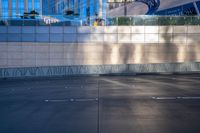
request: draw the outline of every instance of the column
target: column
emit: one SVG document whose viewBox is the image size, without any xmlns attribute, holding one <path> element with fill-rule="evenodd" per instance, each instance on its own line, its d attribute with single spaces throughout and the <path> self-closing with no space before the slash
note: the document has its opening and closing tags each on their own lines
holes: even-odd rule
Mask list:
<svg viewBox="0 0 200 133">
<path fill-rule="evenodd" d="M 79 0 L 79 12 L 81 20 L 82 18 L 82 11 L 83 5 L 82 7 L 83 0 Z"/>
<path fill-rule="evenodd" d="M 8 17 L 11 18 L 12 16 L 12 0 L 8 0 Z"/>
<path fill-rule="evenodd" d="M 63 1 L 65 2 L 65 10 L 63 11 L 67 11 L 70 10 L 70 1 L 68 0 Z"/>
<path fill-rule="evenodd" d="M 197 13 L 198 17 L 200 14 L 199 10 L 196 3 L 197 2 L 193 2 L 193 4 Z"/>
<path fill-rule="evenodd" d="M 64 12 L 67 8 L 67 2 L 68 1 L 64 0 Z M 57 1 L 56 3 L 57 13 L 58 11 Z"/>
<path fill-rule="evenodd" d="M 99 3 L 98 16 L 98 17 L 102 18 L 103 14 L 103 0 L 99 0 L 99 2 L 97 3 Z"/>
<path fill-rule="evenodd" d="M 87 0 L 86 3 L 86 14 L 87 20 L 86 21 L 88 26 L 90 23 L 90 0 Z"/>
<path fill-rule="evenodd" d="M 74 9 L 74 14 L 78 14 L 78 0 L 74 0 L 74 6 L 75 4 Z"/>
<path fill-rule="evenodd" d="M 98 4 L 97 0 L 93 0 L 94 6 L 94 14 L 97 13 L 98 13 L 97 8 Z"/>
<path fill-rule="evenodd" d="M 17 11 L 19 10 L 18 7 L 18 0 L 16 0 L 16 15 L 17 17 L 19 12 Z"/>
<path fill-rule="evenodd" d="M 90 5 L 90 0 L 86 0 L 86 7 L 89 7 Z"/>
<path fill-rule="evenodd" d="M 40 15 L 42 15 L 42 11 L 43 9 L 42 4 L 42 0 L 40 0 Z"/>
<path fill-rule="evenodd" d="M 90 0 L 86 0 L 86 9 L 89 8 L 90 8 Z"/>
<path fill-rule="evenodd" d="M 0 18 L 2 15 L 2 1 L 0 0 Z"/>
<path fill-rule="evenodd" d="M 24 12 L 28 12 L 28 0 L 24 0 Z"/>
<path fill-rule="evenodd" d="M 48 11 L 47 15 L 50 15 L 50 0 L 48 0 Z"/>
<path fill-rule="evenodd" d="M 124 16 L 127 16 L 127 0 L 125 0 L 124 3 Z"/>
<path fill-rule="evenodd" d="M 32 0 L 32 10 L 36 10 L 34 8 L 34 4 L 35 4 L 34 0 Z"/>
<path fill-rule="evenodd" d="M 69 0 L 64 0 L 64 6 L 65 4 L 64 12 L 66 13 L 67 10 L 68 12 L 69 8 Z M 59 12 L 60 9 L 59 8 L 61 7 L 57 6 Z M 60 3 L 59 1 L 58 3 Z"/>
</svg>

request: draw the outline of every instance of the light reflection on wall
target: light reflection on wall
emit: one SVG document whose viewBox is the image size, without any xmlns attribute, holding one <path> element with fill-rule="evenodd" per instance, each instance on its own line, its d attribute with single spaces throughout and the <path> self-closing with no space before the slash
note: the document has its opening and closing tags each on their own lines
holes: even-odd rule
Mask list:
<svg viewBox="0 0 200 133">
<path fill-rule="evenodd" d="M 119 60 L 119 45 L 115 45 L 112 47 L 111 56 L 110 54 L 111 58 L 111 63 L 114 64 L 118 64 L 119 62 L 118 58 Z"/>
<path fill-rule="evenodd" d="M 135 63 L 142 63 L 142 57 L 145 55 L 142 55 L 143 51 L 142 46 L 140 45 L 136 45 L 134 50 L 134 54 L 133 57 L 135 61 Z"/>
<path fill-rule="evenodd" d="M 178 48 L 177 53 L 177 60 L 176 58 L 177 62 L 184 62 L 186 58 L 187 54 L 187 50 L 185 46 L 179 46 L 181 47 L 176 47 Z"/>
</svg>

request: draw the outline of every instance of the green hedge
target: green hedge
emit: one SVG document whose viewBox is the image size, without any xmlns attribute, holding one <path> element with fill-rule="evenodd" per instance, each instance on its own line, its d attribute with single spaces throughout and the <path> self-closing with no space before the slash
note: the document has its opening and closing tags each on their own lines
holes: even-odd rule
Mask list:
<svg viewBox="0 0 200 133">
<path fill-rule="evenodd" d="M 200 25 L 200 17 L 198 16 L 186 16 L 188 17 L 180 16 L 182 17 L 174 16 L 136 16 L 132 17 L 121 17 L 109 19 L 109 25 L 117 25 L 121 26 L 136 25 L 147 25 L 151 26 L 156 25 Z"/>
</svg>

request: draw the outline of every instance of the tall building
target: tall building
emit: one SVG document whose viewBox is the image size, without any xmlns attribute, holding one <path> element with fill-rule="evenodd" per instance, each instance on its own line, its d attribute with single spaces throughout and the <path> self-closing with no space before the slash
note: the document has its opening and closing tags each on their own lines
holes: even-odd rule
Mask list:
<svg viewBox="0 0 200 133">
<path fill-rule="evenodd" d="M 126 5 L 127 11 L 127 16 L 142 15 L 176 15 L 180 16 L 185 15 L 200 15 L 199 13 L 200 9 L 200 0 L 133 0 L 133 2 L 131 2 Z M 118 3 L 121 1 L 125 1 L 123 0 L 109 0 L 107 1 L 111 3 L 108 4 L 107 12 L 107 16 L 110 17 L 115 17 L 124 16 L 124 4 L 122 3 Z M 120 1 L 118 2 L 115 1 Z"/>
<path fill-rule="evenodd" d="M 107 0 L 51 0 L 51 1 L 49 5 L 47 4 L 43 5 L 43 12 L 49 11 L 46 9 L 50 7 L 51 11 L 50 9 L 49 14 L 51 14 L 52 13 L 54 15 L 58 14 L 60 15 L 62 14 L 77 18 L 77 17 L 83 20 L 92 19 L 93 19 L 96 17 L 105 18 L 106 16 L 106 6 Z M 43 0 L 46 1 L 50 1 L 50 0 Z M 46 3 L 48 2 L 43 2 Z"/>
<path fill-rule="evenodd" d="M 55 9 L 56 5 L 56 3 L 59 1 L 57 0 L 42 0 L 42 15 L 56 15 L 57 14 Z"/>
<path fill-rule="evenodd" d="M 0 0 L 0 16 L 4 18 L 17 18 L 22 15 L 25 13 L 23 12 L 29 12 L 33 10 L 34 10 L 39 13 L 41 13 L 41 9 L 40 7 L 42 6 L 41 3 L 42 0 Z"/>
<path fill-rule="evenodd" d="M 106 17 L 106 8 L 107 0 L 0 0 L 0 16 L 4 18 L 18 18 L 26 12 L 30 12 L 30 11 L 34 10 L 44 17 L 49 16 L 54 17 L 61 20 L 74 20 L 81 21 L 83 24 L 86 23 L 91 25 L 96 18 L 101 18 L 105 19 Z"/>
</svg>

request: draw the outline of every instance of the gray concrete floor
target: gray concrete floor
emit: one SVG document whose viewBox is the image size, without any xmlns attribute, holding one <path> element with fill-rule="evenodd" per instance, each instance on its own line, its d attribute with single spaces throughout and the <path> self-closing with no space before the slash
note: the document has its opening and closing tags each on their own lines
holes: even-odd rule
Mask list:
<svg viewBox="0 0 200 133">
<path fill-rule="evenodd" d="M 149 75 L 127 76 L 111 76 L 89 77 L 74 77 L 41 79 L 1 80 L 0 83 L 0 133 L 200 133 L 200 75 L 196 74 L 190 75 Z"/>
</svg>

